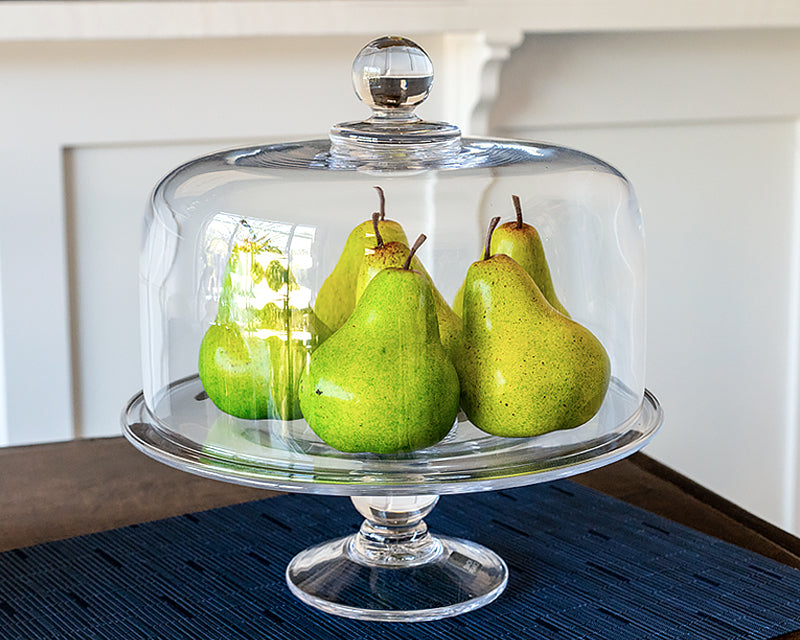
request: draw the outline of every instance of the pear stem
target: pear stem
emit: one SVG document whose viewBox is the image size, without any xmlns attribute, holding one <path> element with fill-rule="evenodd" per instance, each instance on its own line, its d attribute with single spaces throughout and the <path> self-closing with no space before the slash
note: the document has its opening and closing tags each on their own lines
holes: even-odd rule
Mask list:
<svg viewBox="0 0 800 640">
<path fill-rule="evenodd" d="M 406 270 L 410 269 L 410 265 L 413 257 L 416 252 L 419 248 L 424 242 L 427 238 L 424 234 L 420 234 L 413 245 L 410 249 L 409 254 L 402 268 Z"/>
<path fill-rule="evenodd" d="M 377 242 L 377 248 L 381 248 L 384 246 L 384 242 L 379 230 L 379 225 L 378 223 L 380 219 L 380 213 L 374 212 L 372 218 L 373 226 Z"/>
<path fill-rule="evenodd" d="M 379 195 L 379 200 L 380 204 L 379 207 L 380 215 L 380 219 L 382 222 L 385 218 L 385 195 L 383 189 L 379 186 L 373 187 L 376 189 Z"/>
<path fill-rule="evenodd" d="M 516 195 L 512 195 L 513 203 L 516 211 L 517 229 L 521 229 L 523 227 L 523 223 L 522 210 L 519 196 Z"/>
<path fill-rule="evenodd" d="M 490 248 L 492 235 L 500 220 L 500 216 L 495 216 L 497 217 L 492 218 L 490 222 L 486 240 L 484 255 L 483 259 L 486 260 L 491 257 L 491 253 Z"/>
</svg>

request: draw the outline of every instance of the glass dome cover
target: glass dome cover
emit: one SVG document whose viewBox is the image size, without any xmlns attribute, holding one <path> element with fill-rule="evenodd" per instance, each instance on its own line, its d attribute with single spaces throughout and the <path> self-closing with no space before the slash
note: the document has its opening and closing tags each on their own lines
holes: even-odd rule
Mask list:
<svg viewBox="0 0 800 640">
<path fill-rule="evenodd" d="M 531 142 L 462 137 L 456 126 L 422 121 L 413 111 L 430 91 L 434 73 L 425 52 L 407 39 L 389 37 L 370 42 L 353 62 L 355 93 L 374 109 L 367 121 L 334 125 L 328 139 L 234 149 L 194 160 L 174 170 L 154 189 L 141 260 L 144 393 L 132 401 L 123 420 L 135 443 L 168 463 L 215 477 L 236 476 L 236 482 L 294 490 L 369 495 L 483 489 L 557 477 L 619 458 L 641 446 L 660 422 L 660 408 L 644 387 L 644 249 L 641 217 L 632 187 L 614 167 L 579 151 Z M 411 242 L 419 233 L 425 240 L 408 260 Z M 492 234 L 488 226 L 493 217 L 503 221 Z"/>
<path fill-rule="evenodd" d="M 359 533 L 302 551 L 287 568 L 288 587 L 302 600 L 325 611 L 350 617 L 390 621 L 428 620 L 463 613 L 494 600 L 506 585 L 507 569 L 500 556 L 472 542 L 428 535 L 423 519 L 441 494 L 497 489 L 560 478 L 609 463 L 642 448 L 661 425 L 661 406 L 644 387 L 645 273 L 642 219 L 631 184 L 615 168 L 583 152 L 535 142 L 466 137 L 452 124 L 422 121 L 413 111 L 431 91 L 434 69 L 422 48 L 405 38 L 383 37 L 362 48 L 352 67 L 355 93 L 374 110 L 366 121 L 336 124 L 325 139 L 233 149 L 198 158 L 175 169 L 155 187 L 146 221 L 140 268 L 142 323 L 143 387 L 122 413 L 125 436 L 138 448 L 160 461 L 203 476 L 260 487 L 349 496 L 366 519 Z M 376 594 L 365 586 L 384 582 L 446 585 L 438 590 L 393 589 Z"/>
</svg>

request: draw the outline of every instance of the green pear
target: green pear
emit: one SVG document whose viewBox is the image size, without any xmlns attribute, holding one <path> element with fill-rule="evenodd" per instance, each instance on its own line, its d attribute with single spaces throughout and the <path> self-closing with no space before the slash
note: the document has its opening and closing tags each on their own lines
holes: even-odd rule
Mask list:
<svg viewBox="0 0 800 640">
<path fill-rule="evenodd" d="M 422 241 L 418 240 L 402 268 L 386 268 L 377 273 L 365 289 L 348 321 L 312 354 L 309 369 L 300 379 L 300 404 L 306 420 L 315 433 L 330 446 L 341 451 L 386 454 L 415 450 L 431 446 L 443 438 L 453 426 L 458 411 L 459 391 L 457 374 L 441 344 L 433 296 L 429 282 L 424 275 L 409 268 L 411 256 Z"/>
<path fill-rule="evenodd" d="M 380 271 L 391 267 L 398 268 L 404 266 L 410 251 L 407 245 L 401 241 L 393 241 L 385 242 L 379 228 L 380 217 L 379 213 L 374 213 L 372 219 L 375 242 L 374 246 L 367 249 L 359 267 L 356 280 L 356 302 L 358 301 L 369 283 Z"/>
<path fill-rule="evenodd" d="M 375 236 L 372 220 L 368 220 L 355 227 L 350 233 L 337 263 L 318 291 L 314 307 L 317 317 L 328 327 L 334 331 L 343 325 L 353 311 L 356 300 L 356 287 L 359 268 L 366 252 L 375 245 Z M 376 187 L 380 196 L 381 210 L 380 230 L 385 242 L 398 241 L 408 245 L 405 233 L 398 222 L 385 219 L 385 201 L 382 189 Z"/>
<path fill-rule="evenodd" d="M 198 367 L 201 381 L 208 396 L 221 411 L 236 417 L 253 420 L 264 419 L 294 420 L 302 417 L 297 391 L 300 375 L 306 366 L 311 351 L 330 333 L 308 307 L 309 291 L 297 285 L 286 266 L 282 253 L 258 239 L 247 239 L 233 246 L 227 266 L 215 321 L 207 330 L 200 345 Z"/>
<path fill-rule="evenodd" d="M 599 411 L 610 381 L 610 360 L 603 346 L 590 331 L 557 311 L 547 300 L 531 277 L 516 261 L 504 254 L 490 255 L 490 238 L 483 258 L 468 268 L 464 289 L 463 328 L 454 359 L 460 380 L 462 408 L 474 425 L 491 434 L 508 437 L 529 437 L 556 430 L 573 428 L 587 422 Z M 493 227 L 500 220 L 495 217 Z"/>
<path fill-rule="evenodd" d="M 428 279 L 432 292 L 439 326 L 440 338 L 443 347 L 450 358 L 452 359 L 456 345 L 462 329 L 462 322 L 460 317 L 454 312 L 445 299 L 435 286 L 432 279 L 420 261 L 414 256 L 411 263 L 411 267 L 415 270 L 421 273 Z"/>
<path fill-rule="evenodd" d="M 514 259 L 533 279 L 542 293 L 550 304 L 563 315 L 570 317 L 568 312 L 561 303 L 556 295 L 541 239 L 539 233 L 533 226 L 523 222 L 521 205 L 519 197 L 515 195 L 512 198 L 516 212 L 516 221 L 507 222 L 499 226 L 493 233 L 490 250 L 492 255 L 497 254 L 504 254 Z M 463 303 L 463 284 L 455 296 L 453 308 L 456 313 L 461 314 Z"/>
<path fill-rule="evenodd" d="M 377 214 L 373 214 L 374 231 L 377 242 L 376 246 L 369 250 L 362 261 L 357 277 L 356 300 L 358 300 L 369 283 L 378 273 L 384 269 L 392 267 L 402 267 L 408 257 L 410 250 L 404 243 L 396 241 L 385 243 L 378 227 Z M 461 329 L 461 319 L 455 314 L 437 288 L 429 274 L 425 269 L 418 257 L 413 255 L 411 265 L 412 269 L 421 273 L 427 278 L 433 294 L 441 341 L 448 355 L 452 358 L 452 352 Z"/>
<path fill-rule="evenodd" d="M 199 368 L 200 378 L 207 395 L 221 411 L 240 418 L 254 420 L 267 418 L 276 412 L 269 393 L 270 387 L 271 357 L 266 341 L 249 332 L 240 330 L 235 324 L 215 324 L 208 328 L 201 343 L 199 355 Z"/>
</svg>

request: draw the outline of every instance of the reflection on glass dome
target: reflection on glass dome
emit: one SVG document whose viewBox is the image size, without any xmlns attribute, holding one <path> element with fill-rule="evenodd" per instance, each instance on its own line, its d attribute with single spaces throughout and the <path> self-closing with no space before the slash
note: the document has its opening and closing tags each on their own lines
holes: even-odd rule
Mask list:
<svg viewBox="0 0 800 640">
<path fill-rule="evenodd" d="M 304 276 L 313 266 L 314 227 L 267 220 L 248 219 L 221 213 L 212 217 L 201 235 L 199 254 L 200 291 L 204 291 L 207 303 L 218 300 L 215 318 L 202 339 L 198 356 L 200 378 L 209 397 L 220 410 L 233 416 L 250 420 L 271 419 L 293 420 L 301 417 L 297 393 L 298 382 L 312 351 L 328 332 L 315 318 L 311 305 L 311 289 L 303 284 Z"/>
</svg>

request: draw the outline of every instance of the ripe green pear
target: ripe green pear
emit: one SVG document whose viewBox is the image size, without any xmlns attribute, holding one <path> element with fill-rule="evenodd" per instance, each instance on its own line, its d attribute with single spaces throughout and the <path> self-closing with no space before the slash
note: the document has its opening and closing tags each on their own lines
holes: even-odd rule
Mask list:
<svg viewBox="0 0 800 640">
<path fill-rule="evenodd" d="M 281 264 L 281 253 L 256 240 L 246 240 L 234 245 L 227 266 L 215 322 L 206 331 L 199 348 L 198 365 L 201 382 L 210 399 L 222 411 L 233 416 L 249 420 L 268 419 L 294 420 L 302 417 L 297 391 L 300 376 L 306 365 L 311 352 L 329 333 L 308 306 L 309 291 L 298 286 L 288 269 Z"/>
<path fill-rule="evenodd" d="M 409 247 L 401 241 L 391 241 L 393 242 L 381 243 L 368 250 L 359 268 L 356 283 L 356 302 L 360 299 L 367 286 L 378 273 L 388 268 L 402 268 L 409 254 Z"/>
<path fill-rule="evenodd" d="M 590 331 L 557 311 L 546 299 L 533 279 L 516 261 L 504 254 L 498 254 L 471 264 L 464 284 L 463 331 L 455 353 L 454 363 L 458 371 L 461 389 L 461 406 L 473 424 L 492 435 L 509 437 L 530 437 L 561 429 L 569 429 L 585 423 L 599 411 L 610 381 L 610 361 L 604 347 Z"/>
<path fill-rule="evenodd" d="M 563 315 L 570 317 L 568 312 L 557 297 L 540 235 L 535 227 L 523 222 L 521 204 L 518 196 L 512 196 L 517 216 L 516 221 L 510 221 L 498 226 L 492 235 L 490 251 L 491 255 L 498 254 L 504 254 L 514 259 L 532 278 L 548 302 Z M 463 305 L 463 285 L 454 298 L 453 308 L 456 313 L 461 314 Z"/>
<path fill-rule="evenodd" d="M 234 324 L 215 324 L 208 328 L 201 343 L 199 355 L 199 368 L 200 378 L 207 395 L 221 411 L 239 418 L 254 420 L 263 419 L 278 414 L 269 393 L 271 378 L 271 362 L 270 351 L 265 340 L 249 332 L 243 332 Z"/>
<path fill-rule="evenodd" d="M 395 241 L 384 243 L 380 233 L 376 227 L 377 245 L 367 251 L 358 272 L 356 292 L 356 300 L 358 300 L 369 283 L 377 274 L 384 269 L 392 267 L 398 268 L 403 266 L 408 257 L 410 250 L 404 243 Z M 455 314 L 437 288 L 429 274 L 425 269 L 418 257 L 413 255 L 410 268 L 423 274 L 428 280 L 433 294 L 441 341 L 443 346 L 449 357 L 452 357 L 452 352 L 461 329 L 461 319 Z"/>
<path fill-rule="evenodd" d="M 431 287 L 424 275 L 406 268 L 387 268 L 379 272 L 366 287 L 350 318 L 312 354 L 309 369 L 300 379 L 300 404 L 307 423 L 323 441 L 339 451 L 388 454 L 425 448 L 441 440 L 453 426 L 458 411 L 459 399 L 458 377 L 440 342 L 438 324 Z"/>
<path fill-rule="evenodd" d="M 377 244 L 372 220 L 367 220 L 355 227 L 349 235 L 336 265 L 318 291 L 314 307 L 314 311 L 321 322 L 334 331 L 343 325 L 353 311 L 356 301 L 356 287 L 359 268 L 366 252 Z M 386 242 L 398 241 L 407 245 L 408 241 L 404 231 L 398 222 L 381 218 L 379 224 L 380 232 Z M 381 197 L 381 209 L 383 209 L 383 192 L 379 190 Z"/>
</svg>

